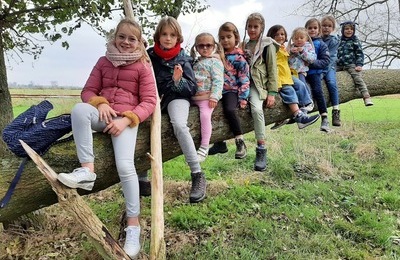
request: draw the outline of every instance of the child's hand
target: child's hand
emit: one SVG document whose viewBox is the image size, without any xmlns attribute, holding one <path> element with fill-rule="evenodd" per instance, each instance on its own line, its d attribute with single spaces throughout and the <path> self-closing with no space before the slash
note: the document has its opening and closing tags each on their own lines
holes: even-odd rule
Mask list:
<svg viewBox="0 0 400 260">
<path fill-rule="evenodd" d="M 355 70 L 358 72 L 362 71 L 362 67 L 361 66 L 357 66 L 356 65 Z"/>
<path fill-rule="evenodd" d="M 114 136 L 118 136 L 131 122 L 131 120 L 126 117 L 121 117 L 123 118 L 119 118 L 112 121 L 108 124 L 107 125 L 103 131 L 103 133 L 107 133 L 112 135 Z"/>
<path fill-rule="evenodd" d="M 106 124 L 108 124 L 111 122 L 112 122 L 113 117 L 116 117 L 117 115 L 117 113 L 107 104 L 104 103 L 99 105 L 98 106 L 97 108 L 99 112 L 99 117 L 100 121 L 105 121 Z"/>
<path fill-rule="evenodd" d="M 181 65 L 179 64 L 178 64 L 174 66 L 173 76 L 173 80 L 176 82 L 181 80 L 183 74 L 183 70 Z"/>
<path fill-rule="evenodd" d="M 269 95 L 268 94 L 266 102 L 264 103 L 265 107 L 269 108 L 273 108 L 275 105 L 275 96 Z"/>
<path fill-rule="evenodd" d="M 209 107 L 211 108 L 215 108 L 216 107 L 218 102 L 216 100 L 210 99 L 209 102 Z"/>
<path fill-rule="evenodd" d="M 239 105 L 241 109 L 245 109 L 247 106 L 247 100 L 242 99 L 241 101 L 240 99 Z"/>
</svg>

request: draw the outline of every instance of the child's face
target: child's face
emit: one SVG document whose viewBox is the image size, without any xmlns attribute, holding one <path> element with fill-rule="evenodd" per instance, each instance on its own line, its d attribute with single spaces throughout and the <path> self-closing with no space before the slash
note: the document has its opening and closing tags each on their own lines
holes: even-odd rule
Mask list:
<svg viewBox="0 0 400 260">
<path fill-rule="evenodd" d="M 319 27 L 317 22 L 313 22 L 307 25 L 309 26 L 306 28 L 308 32 L 309 36 L 313 38 L 319 36 Z"/>
<path fill-rule="evenodd" d="M 303 47 L 307 41 L 308 36 L 303 33 L 297 33 L 293 38 L 293 42 L 296 47 Z"/>
<path fill-rule="evenodd" d="M 328 36 L 332 33 L 334 29 L 333 30 L 334 26 L 333 23 L 329 20 L 325 20 L 321 23 L 322 35 L 324 36 Z"/>
<path fill-rule="evenodd" d="M 274 40 L 278 42 L 278 43 L 282 45 L 285 43 L 286 37 L 285 32 L 282 28 L 278 30 L 274 36 Z"/>
<path fill-rule="evenodd" d="M 345 37 L 349 37 L 348 38 L 353 36 L 354 32 L 353 26 L 349 25 L 345 25 L 343 33 Z"/>
<path fill-rule="evenodd" d="M 174 30 L 169 26 L 167 25 L 163 27 L 160 34 L 160 38 L 159 40 L 161 47 L 163 47 L 165 49 L 170 49 L 174 47 L 177 43 L 178 36 Z"/>
<path fill-rule="evenodd" d="M 130 53 L 134 52 L 137 48 L 139 44 L 139 40 L 135 34 L 133 33 L 135 32 L 131 26 L 132 25 L 124 24 L 120 26 L 120 27 L 116 34 L 115 39 L 115 44 L 118 50 L 122 53 Z"/>
<path fill-rule="evenodd" d="M 213 38 L 209 36 L 203 36 L 198 39 L 196 43 L 196 49 L 201 56 L 204 57 L 210 57 L 213 53 L 215 46 Z"/>
<path fill-rule="evenodd" d="M 254 20 L 249 20 L 247 26 L 247 33 L 251 41 L 252 40 L 258 40 L 258 37 L 259 39 L 261 33 L 262 27 L 261 23 L 257 20 L 256 20 L 252 19 Z"/>
<path fill-rule="evenodd" d="M 219 39 L 220 43 L 226 52 L 230 52 L 234 50 L 235 46 L 235 37 L 232 31 L 221 31 L 219 34 Z"/>
</svg>

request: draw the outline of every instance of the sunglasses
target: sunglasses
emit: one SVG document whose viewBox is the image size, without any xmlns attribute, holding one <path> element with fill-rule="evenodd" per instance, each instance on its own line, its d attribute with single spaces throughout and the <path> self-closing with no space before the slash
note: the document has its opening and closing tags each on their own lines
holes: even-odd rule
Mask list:
<svg viewBox="0 0 400 260">
<path fill-rule="evenodd" d="M 203 48 L 209 49 L 215 46 L 212 44 L 199 44 L 195 46 L 199 49 L 205 49 Z"/>
</svg>

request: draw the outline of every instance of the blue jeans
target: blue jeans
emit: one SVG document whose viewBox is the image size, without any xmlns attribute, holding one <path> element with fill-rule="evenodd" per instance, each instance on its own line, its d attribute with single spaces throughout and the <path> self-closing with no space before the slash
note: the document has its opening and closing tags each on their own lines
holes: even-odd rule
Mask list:
<svg viewBox="0 0 400 260">
<path fill-rule="evenodd" d="M 293 81 L 294 83 L 293 88 L 295 89 L 298 99 L 298 101 L 299 107 L 303 107 L 313 102 L 312 101 L 311 95 L 309 91 L 308 86 L 303 83 L 300 79 L 294 76 L 292 76 Z"/>
<path fill-rule="evenodd" d="M 315 99 L 318 107 L 319 114 L 322 114 L 327 113 L 327 109 L 326 102 L 324 96 L 324 94 L 322 88 L 322 84 L 321 75 L 320 73 L 317 73 L 313 74 L 309 74 L 306 76 L 306 80 L 307 80 L 310 86 L 313 98 Z"/>
<path fill-rule="evenodd" d="M 336 106 L 339 105 L 339 93 L 336 81 L 336 70 L 334 69 L 329 69 L 329 70 L 323 73 L 323 79 L 324 79 L 329 93 L 330 101 L 332 106 Z"/>
</svg>

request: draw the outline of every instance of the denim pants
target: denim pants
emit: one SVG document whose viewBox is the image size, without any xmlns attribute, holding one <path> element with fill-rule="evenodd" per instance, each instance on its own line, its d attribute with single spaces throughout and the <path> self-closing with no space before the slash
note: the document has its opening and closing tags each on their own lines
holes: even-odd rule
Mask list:
<svg viewBox="0 0 400 260">
<path fill-rule="evenodd" d="M 326 84 L 328 92 L 329 92 L 330 101 L 332 106 L 336 106 L 339 105 L 339 93 L 336 80 L 336 70 L 333 68 L 330 69 L 322 74 Z"/>
<path fill-rule="evenodd" d="M 127 217 L 137 217 L 140 213 L 139 187 L 138 180 L 134 163 L 134 157 L 138 127 L 134 127 L 132 128 L 128 126 L 120 135 L 116 136 L 111 135 L 111 137 L 114 153 L 115 161 L 123 192 L 126 204 Z M 71 114 L 73 135 L 76 146 L 78 158 L 81 163 L 93 163 L 95 158 L 93 151 L 93 135 L 92 130 L 98 132 L 102 132 L 106 126 L 105 122 L 99 120 L 99 114 L 98 109 L 87 103 L 78 103 L 73 108 Z"/>
<path fill-rule="evenodd" d="M 324 96 L 323 90 L 322 89 L 322 85 L 321 74 L 319 73 L 315 73 L 313 74 L 309 74 L 306 76 L 306 80 L 307 80 L 310 86 L 313 98 L 316 100 L 317 105 L 319 113 L 320 114 L 322 114 L 327 113 L 327 109 L 326 102 Z"/>
<path fill-rule="evenodd" d="M 312 99 L 308 86 L 303 83 L 300 79 L 294 76 L 292 76 L 293 81 L 294 83 L 293 87 L 297 94 L 299 107 L 303 107 L 308 105 L 313 102 Z"/>
</svg>

